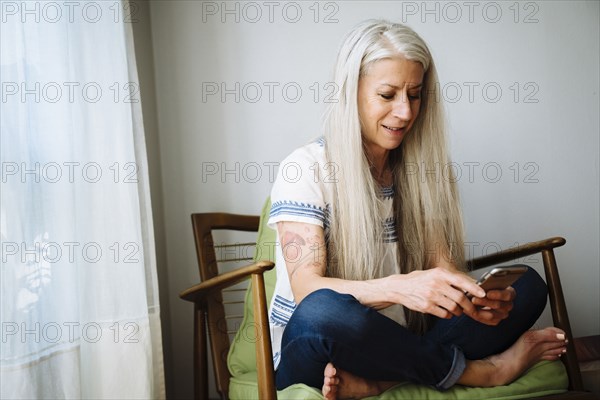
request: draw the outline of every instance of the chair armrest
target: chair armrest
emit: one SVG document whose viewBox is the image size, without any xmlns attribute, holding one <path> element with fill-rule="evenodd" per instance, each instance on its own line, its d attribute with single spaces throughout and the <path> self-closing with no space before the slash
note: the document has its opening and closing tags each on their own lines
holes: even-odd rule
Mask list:
<svg viewBox="0 0 600 400">
<path fill-rule="evenodd" d="M 475 258 L 467 262 L 469 269 L 473 270 L 513 260 L 554 248 L 562 246 L 567 242 L 563 237 L 553 237 L 540 241 L 527 243 L 517 247 L 508 249 L 495 253 L 480 257 Z"/>
<path fill-rule="evenodd" d="M 564 330 L 568 338 L 572 338 L 572 334 L 565 301 L 553 249 L 562 246 L 567 242 L 563 237 L 554 237 L 543 240 L 529 243 L 513 248 L 481 257 L 475 258 L 467 262 L 469 269 L 473 270 L 513 260 L 541 252 L 548 289 L 549 299 L 553 321 L 555 326 Z M 583 385 L 573 339 L 567 345 L 567 352 L 562 358 L 569 376 L 570 390 L 583 391 Z"/>
<path fill-rule="evenodd" d="M 266 271 L 270 270 L 274 267 L 274 263 L 270 261 L 259 261 L 250 265 L 233 270 L 216 276 L 210 279 L 193 286 L 180 293 L 179 297 L 187 301 L 194 302 L 200 302 L 208 295 L 216 290 L 220 290 L 226 287 L 231 286 L 244 280 L 253 274 L 261 274 Z"/>
</svg>

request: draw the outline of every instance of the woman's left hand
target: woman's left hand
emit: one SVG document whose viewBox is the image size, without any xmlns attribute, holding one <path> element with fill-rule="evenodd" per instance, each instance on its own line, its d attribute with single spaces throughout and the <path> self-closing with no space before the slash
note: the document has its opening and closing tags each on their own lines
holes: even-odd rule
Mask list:
<svg viewBox="0 0 600 400">
<path fill-rule="evenodd" d="M 513 307 L 513 302 L 516 296 L 515 288 L 509 287 L 503 290 L 490 290 L 486 292 L 486 297 L 482 298 L 472 297 L 472 303 L 476 306 L 476 310 L 474 313 L 470 313 L 469 316 L 475 320 L 484 324 L 493 326 L 497 325 L 503 320 L 507 318 Z"/>
</svg>

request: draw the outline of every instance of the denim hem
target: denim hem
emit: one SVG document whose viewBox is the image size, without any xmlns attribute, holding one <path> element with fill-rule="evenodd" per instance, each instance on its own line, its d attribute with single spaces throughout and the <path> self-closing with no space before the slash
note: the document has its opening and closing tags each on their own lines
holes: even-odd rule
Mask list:
<svg viewBox="0 0 600 400">
<path fill-rule="evenodd" d="M 458 380 L 463 373 L 466 367 L 466 360 L 464 354 L 461 349 L 454 345 L 453 346 L 454 352 L 454 356 L 453 360 L 452 365 L 449 372 L 444 379 L 435 385 L 438 390 L 446 390 L 453 386 Z"/>
</svg>

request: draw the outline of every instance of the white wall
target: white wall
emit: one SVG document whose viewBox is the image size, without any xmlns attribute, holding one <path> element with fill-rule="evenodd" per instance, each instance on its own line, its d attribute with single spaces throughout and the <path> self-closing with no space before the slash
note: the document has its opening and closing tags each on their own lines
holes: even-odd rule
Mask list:
<svg viewBox="0 0 600 400">
<path fill-rule="evenodd" d="M 556 252 L 575 337 L 599 334 L 599 119 L 599 3 L 590 1 L 514 2 L 474 2 L 473 9 L 462 3 L 427 2 L 428 14 L 420 2 L 390 2 L 343 1 L 318 3 L 317 23 L 314 2 L 276 3 L 270 23 L 269 8 L 262 2 L 251 3 L 183 1 L 152 1 L 150 5 L 166 242 L 170 321 L 173 380 L 170 392 L 175 399 L 192 396 L 192 306 L 176 298 L 180 291 L 199 281 L 189 216 L 193 212 L 221 211 L 257 214 L 271 187 L 268 163 L 277 163 L 293 149 L 319 134 L 320 120 L 336 50 L 345 33 L 360 20 L 377 16 L 408 23 L 425 38 L 435 56 L 451 125 L 452 156 L 461 174 L 460 182 L 468 239 L 476 255 L 556 235 L 567 237 L 567 245 Z M 221 99 L 220 94 L 211 95 L 206 91 L 222 84 L 234 91 Z M 215 165 L 233 170 L 239 164 L 239 173 L 206 175 Z M 529 258 L 525 261 L 542 271 L 541 261 Z M 291 101 L 296 86 L 303 91 L 297 102 Z M 254 103 L 256 85 L 262 89 L 262 96 Z M 224 4 L 236 13 L 220 15 Z M 275 85 L 273 99 L 270 103 L 268 85 Z M 302 15 L 297 23 L 290 22 L 300 8 Z M 261 166 L 261 177 L 255 181 L 256 163 Z M 549 323 L 547 312 L 538 324 Z M 496 87 L 503 91 L 495 103 Z M 236 102 L 235 83 L 241 85 Z M 324 23 L 326 15 L 338 22 Z M 281 93 L 287 83 L 289 92 Z M 469 99 L 469 87 L 475 88 Z"/>
</svg>

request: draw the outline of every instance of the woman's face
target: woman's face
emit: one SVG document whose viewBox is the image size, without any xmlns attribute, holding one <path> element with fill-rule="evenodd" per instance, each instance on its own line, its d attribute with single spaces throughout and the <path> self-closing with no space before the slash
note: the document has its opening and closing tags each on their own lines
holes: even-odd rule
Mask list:
<svg viewBox="0 0 600 400">
<path fill-rule="evenodd" d="M 415 121 L 419 112 L 424 71 L 420 63 L 399 58 L 380 60 L 371 65 L 366 74 L 359 79 L 358 90 L 358 110 L 361 123 L 363 139 L 370 157 L 373 161 L 387 156 L 388 152 L 398 147 Z"/>
</svg>

